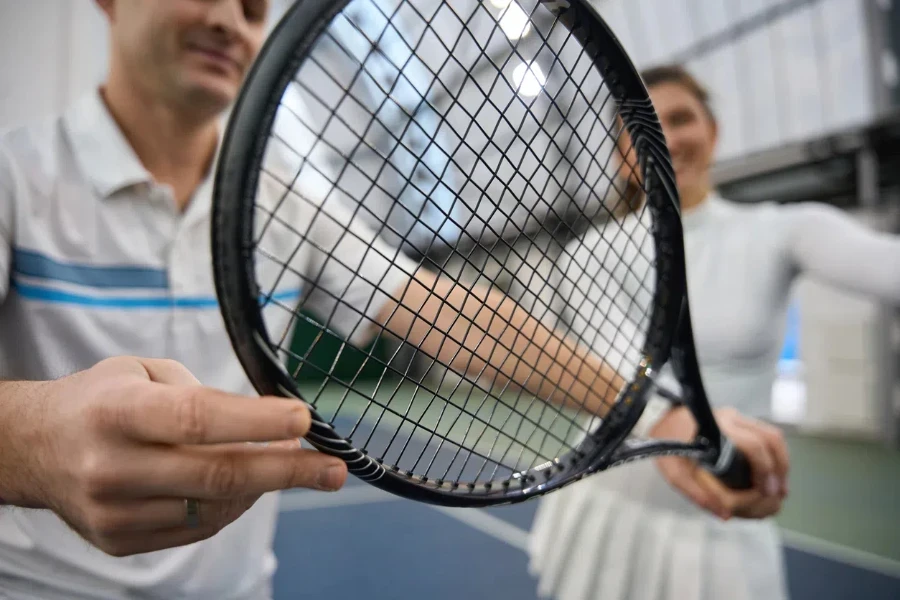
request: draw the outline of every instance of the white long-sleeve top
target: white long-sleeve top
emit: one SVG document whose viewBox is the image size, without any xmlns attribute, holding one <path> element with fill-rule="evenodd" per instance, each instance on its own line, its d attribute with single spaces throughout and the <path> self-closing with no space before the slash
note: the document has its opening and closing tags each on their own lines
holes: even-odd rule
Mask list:
<svg viewBox="0 0 900 600">
<path fill-rule="evenodd" d="M 746 415 L 769 417 L 771 391 L 782 346 L 791 287 L 799 275 L 875 299 L 900 305 L 900 237 L 871 230 L 837 208 L 817 203 L 740 205 L 712 194 L 699 206 L 682 214 L 692 324 L 704 385 L 713 406 L 734 406 Z M 631 365 L 636 365 L 634 335 L 642 329 L 641 320 L 649 311 L 653 292 L 651 262 L 655 256 L 648 211 L 627 217 L 623 223 L 593 230 L 570 244 L 559 263 L 564 276 L 558 286 L 558 297 L 567 299 L 563 317 L 601 356 L 616 358 L 625 352 Z M 600 298 L 599 310 L 592 304 Z"/>
</svg>

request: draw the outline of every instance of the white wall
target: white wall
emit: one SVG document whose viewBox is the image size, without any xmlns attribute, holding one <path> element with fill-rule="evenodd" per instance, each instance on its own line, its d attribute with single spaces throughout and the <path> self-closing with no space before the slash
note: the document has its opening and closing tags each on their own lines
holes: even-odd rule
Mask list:
<svg viewBox="0 0 900 600">
<path fill-rule="evenodd" d="M 62 110 L 68 103 L 101 80 L 106 67 L 106 50 L 105 25 L 102 15 L 91 0 L 0 0 L 2 4 L 2 18 L 0 22 L 0 129 Z"/>
</svg>

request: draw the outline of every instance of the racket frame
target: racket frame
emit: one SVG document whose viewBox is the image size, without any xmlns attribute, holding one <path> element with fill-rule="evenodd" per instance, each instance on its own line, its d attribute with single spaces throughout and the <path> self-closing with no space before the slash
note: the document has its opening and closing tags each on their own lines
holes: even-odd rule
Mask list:
<svg viewBox="0 0 900 600">
<path fill-rule="evenodd" d="M 408 474 L 385 466 L 350 444 L 307 402 L 313 417 L 306 439 L 317 449 L 345 460 L 352 475 L 386 491 L 410 499 L 445 506 L 485 506 L 520 502 L 564 486 L 595 472 L 647 456 L 684 455 L 711 466 L 720 458 L 725 444 L 703 390 L 690 330 L 683 242 L 677 188 L 665 140 L 647 90 L 620 42 L 592 6 L 582 1 L 541 1 L 579 39 L 619 102 L 621 116 L 636 149 L 654 223 L 653 233 L 657 251 L 656 288 L 669 291 L 655 296 L 641 367 L 599 426 L 568 455 L 514 475 L 508 481 L 477 484 L 445 482 Z M 265 42 L 242 87 L 225 130 L 214 182 L 211 241 L 216 291 L 227 330 L 241 365 L 258 393 L 306 400 L 269 341 L 258 300 L 260 292 L 256 283 L 252 242 L 254 235 L 254 204 L 268 139 L 258 133 L 270 132 L 283 94 L 320 35 L 351 0 L 300 0 L 290 7 Z M 643 411 L 658 369 L 670 359 L 670 348 L 687 405 L 698 421 L 699 433 L 690 444 L 661 440 L 638 441 L 627 438 Z"/>
</svg>

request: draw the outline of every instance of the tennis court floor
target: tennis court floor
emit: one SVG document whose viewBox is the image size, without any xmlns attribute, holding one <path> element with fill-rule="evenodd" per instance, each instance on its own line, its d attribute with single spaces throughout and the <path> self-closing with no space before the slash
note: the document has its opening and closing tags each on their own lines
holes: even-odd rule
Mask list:
<svg viewBox="0 0 900 600">
<path fill-rule="evenodd" d="M 350 478 L 342 491 L 332 494 L 296 490 L 283 494 L 275 547 L 280 566 L 275 577 L 276 599 L 315 598 L 417 600 L 503 599 L 536 600 L 536 581 L 528 574 L 525 549 L 537 502 L 487 509 L 446 509 L 405 500 Z M 778 521 L 785 535 L 785 557 L 793 600 L 900 600 L 900 519 L 896 518 L 896 500 L 900 495 L 900 455 L 869 444 L 788 434 L 792 463 L 791 494 Z M 367 430 L 377 444 L 390 445 L 390 428 Z M 346 431 L 348 417 L 361 414 L 364 404 L 354 410 L 343 410 L 339 425 Z M 324 415 L 337 399 L 325 396 L 320 406 Z M 420 406 L 420 402 L 403 400 L 405 406 Z M 442 447 L 438 456 L 451 451 Z"/>
<path fill-rule="evenodd" d="M 275 600 L 292 600 L 296 598 L 458 600 L 465 598 L 484 599 L 537 600 L 535 583 L 528 573 L 524 545 L 537 503 L 489 509 L 441 509 L 393 497 L 367 485 L 351 480 L 343 491 L 330 495 L 303 491 L 284 494 L 276 542 L 279 566 L 275 579 Z M 785 551 L 793 600 L 897 600 L 900 596 L 900 569 L 895 576 L 790 547 Z"/>
</svg>

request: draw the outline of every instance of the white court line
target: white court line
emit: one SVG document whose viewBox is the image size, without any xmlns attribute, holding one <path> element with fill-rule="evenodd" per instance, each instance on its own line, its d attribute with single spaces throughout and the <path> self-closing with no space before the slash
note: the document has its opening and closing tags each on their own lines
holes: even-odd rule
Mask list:
<svg viewBox="0 0 900 600">
<path fill-rule="evenodd" d="M 482 510 L 466 508 L 454 508 L 435 506 L 431 506 L 431 508 L 465 524 L 485 534 L 522 551 L 527 553 L 529 533 L 522 529 L 504 520 L 489 514 Z"/>
<path fill-rule="evenodd" d="M 869 571 L 878 573 L 894 578 L 900 578 L 900 562 L 874 554 L 786 529 L 779 529 L 786 547 Z M 280 512 L 286 512 L 397 501 L 401 498 L 369 485 L 352 485 L 334 494 L 312 491 L 283 492 L 280 496 Z M 467 508 L 454 508 L 425 505 L 506 544 L 527 553 L 529 532 L 482 510 Z"/>
</svg>

